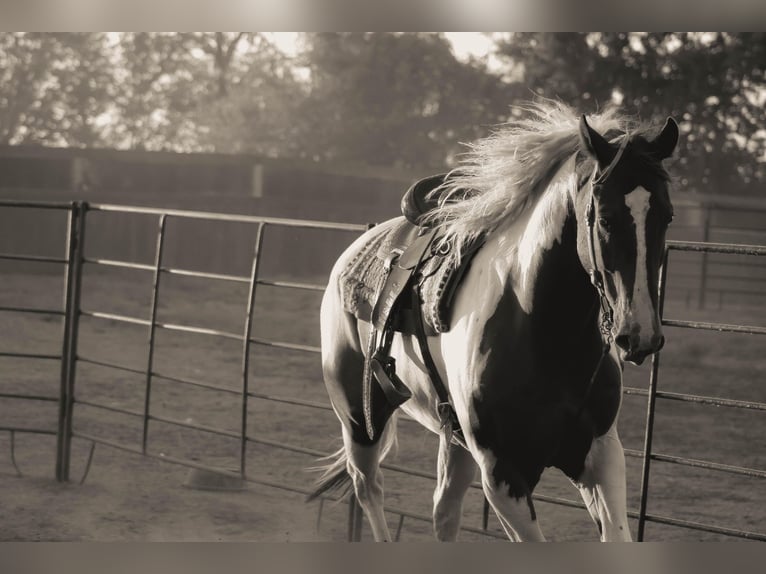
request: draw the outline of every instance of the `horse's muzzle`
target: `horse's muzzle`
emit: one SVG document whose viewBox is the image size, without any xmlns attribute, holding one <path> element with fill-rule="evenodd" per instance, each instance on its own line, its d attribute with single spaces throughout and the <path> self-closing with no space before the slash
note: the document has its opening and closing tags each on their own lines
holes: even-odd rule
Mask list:
<svg viewBox="0 0 766 574">
<path fill-rule="evenodd" d="M 639 335 L 636 333 L 618 335 L 614 340 L 620 351 L 621 358 L 625 361 L 633 363 L 637 365 L 641 365 L 647 357 L 661 350 L 665 343 L 665 339 L 663 335 L 659 333 L 653 335 L 650 340 L 648 345 L 643 345 Z"/>
</svg>

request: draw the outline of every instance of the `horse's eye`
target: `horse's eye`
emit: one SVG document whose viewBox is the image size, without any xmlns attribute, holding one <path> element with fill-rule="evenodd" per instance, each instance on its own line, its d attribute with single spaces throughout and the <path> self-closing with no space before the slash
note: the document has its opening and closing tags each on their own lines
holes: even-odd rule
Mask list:
<svg viewBox="0 0 766 574">
<path fill-rule="evenodd" d="M 601 227 L 605 230 L 608 231 L 610 228 L 610 224 L 609 220 L 604 217 L 599 217 L 598 222 Z"/>
</svg>

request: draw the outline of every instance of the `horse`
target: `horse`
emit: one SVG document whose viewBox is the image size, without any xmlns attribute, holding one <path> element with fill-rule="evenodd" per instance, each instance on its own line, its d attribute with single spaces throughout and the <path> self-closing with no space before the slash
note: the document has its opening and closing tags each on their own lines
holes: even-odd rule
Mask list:
<svg viewBox="0 0 766 574">
<path fill-rule="evenodd" d="M 455 541 L 460 527 L 463 499 L 478 470 L 483 493 L 512 541 L 545 541 L 531 496 L 545 468 L 558 467 L 578 489 L 603 541 L 631 541 L 627 517 L 624 451 L 617 430 L 624 361 L 639 364 L 665 344 L 658 311 L 658 285 L 666 232 L 673 215 L 669 176 L 662 162 L 673 154 L 679 135 L 677 123 L 669 117 L 660 131 L 634 121 L 612 107 L 586 117 L 561 102 L 536 102 L 525 107 L 526 114 L 473 144 L 460 165 L 431 194 L 435 206 L 424 217 L 437 232 L 439 246 L 456 246 L 481 236 L 482 242 L 455 291 L 448 331 L 426 337 L 426 348 L 419 348 L 413 335 L 395 332 L 389 350 L 412 397 L 397 408 L 439 436 L 436 488 L 433 495 L 433 526 L 437 540 Z M 384 515 L 381 461 L 396 444 L 396 409 L 372 412 L 379 433 L 366 432 L 362 382 L 375 329 L 345 309 L 339 281 L 343 271 L 366 244 L 399 225 L 401 216 L 371 228 L 349 246 L 334 265 L 321 304 L 321 356 L 325 386 L 341 426 L 343 447 L 325 460 L 313 496 L 353 490 L 378 542 L 392 540 Z M 437 376 L 444 382 L 459 433 L 445 426 L 433 380 Z M 452 265 L 460 264 L 460 249 L 451 249 Z"/>
</svg>

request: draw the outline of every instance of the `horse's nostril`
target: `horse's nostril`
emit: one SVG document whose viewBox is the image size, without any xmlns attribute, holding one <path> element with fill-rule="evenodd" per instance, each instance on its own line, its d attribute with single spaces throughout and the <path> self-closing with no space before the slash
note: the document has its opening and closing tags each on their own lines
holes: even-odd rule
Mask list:
<svg viewBox="0 0 766 574">
<path fill-rule="evenodd" d="M 622 334 L 615 337 L 615 342 L 618 347 L 626 351 L 630 351 L 631 341 L 631 336 L 627 334 Z"/>
</svg>

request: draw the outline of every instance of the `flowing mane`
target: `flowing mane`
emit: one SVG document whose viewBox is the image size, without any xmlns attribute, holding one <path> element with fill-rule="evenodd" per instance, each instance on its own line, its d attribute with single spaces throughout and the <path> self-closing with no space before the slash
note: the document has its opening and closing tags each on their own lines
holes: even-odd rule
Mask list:
<svg viewBox="0 0 766 574">
<path fill-rule="evenodd" d="M 502 125 L 491 135 L 471 144 L 461 164 L 451 172 L 448 182 L 432 193 L 439 199 L 439 206 L 428 214 L 429 224 L 443 229 L 442 241 L 457 245 L 494 228 L 503 221 L 513 220 L 537 201 L 561 166 L 580 150 L 578 131 L 579 116 L 571 107 L 559 102 L 543 101 L 521 107 L 526 117 Z M 629 119 L 620 115 L 614 107 L 608 107 L 599 113 L 588 116 L 589 124 L 602 133 L 628 133 L 633 126 Z M 592 160 L 584 158 L 578 165 L 578 171 L 592 169 Z"/>
</svg>

